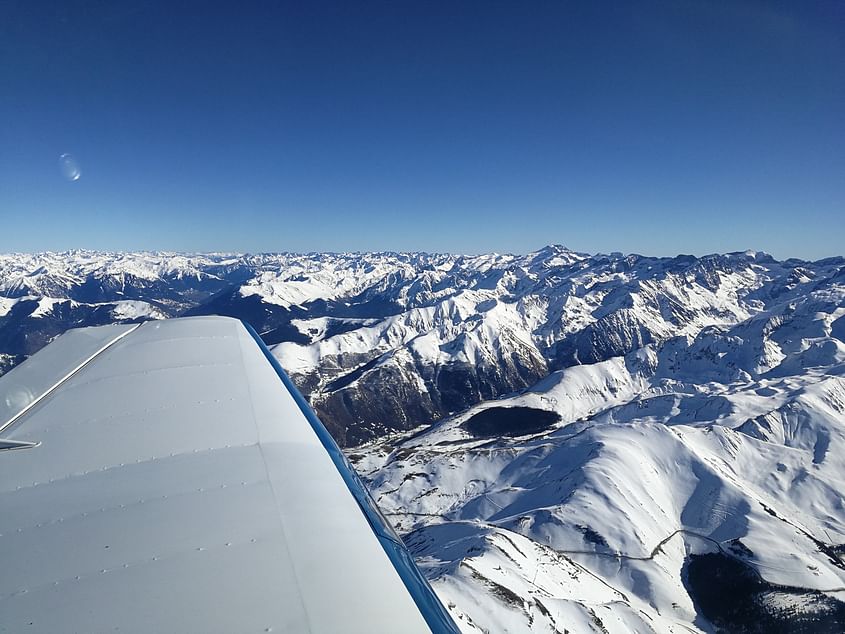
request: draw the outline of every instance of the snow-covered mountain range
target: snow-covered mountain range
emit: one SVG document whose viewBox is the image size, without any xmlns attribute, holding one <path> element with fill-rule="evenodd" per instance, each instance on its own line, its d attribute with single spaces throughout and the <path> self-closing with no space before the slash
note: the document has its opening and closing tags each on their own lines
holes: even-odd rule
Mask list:
<svg viewBox="0 0 845 634">
<path fill-rule="evenodd" d="M 355 465 L 368 475 L 379 505 L 394 519 L 466 631 L 686 632 L 722 628 L 728 632 L 841 632 L 845 623 L 845 414 L 845 291 L 825 288 L 732 327 L 711 327 L 602 361 L 558 370 L 520 394 L 478 405 L 406 440 L 374 443 L 355 451 Z"/>
<path fill-rule="evenodd" d="M 588 255 L 552 245 L 529 255 L 331 254 L 271 255 L 80 252 L 0 256 L 0 364 L 11 366 L 69 327 L 189 314 L 225 313 L 248 321 L 261 334 L 338 440 L 349 447 L 354 464 L 369 478 L 382 509 L 395 521 L 465 631 L 633 632 L 746 631 L 845 632 L 845 259 L 778 261 L 760 252 L 656 258 L 633 255 Z"/>
</svg>

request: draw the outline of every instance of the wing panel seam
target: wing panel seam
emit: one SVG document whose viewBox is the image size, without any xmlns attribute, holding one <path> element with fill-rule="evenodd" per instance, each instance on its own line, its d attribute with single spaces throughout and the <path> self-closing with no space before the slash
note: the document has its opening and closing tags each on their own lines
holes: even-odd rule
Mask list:
<svg viewBox="0 0 845 634">
<path fill-rule="evenodd" d="M 8 420 L 0 426 L 0 433 L 2 433 L 19 421 L 32 409 L 39 403 L 47 398 L 60 387 L 109 348 L 130 334 L 136 331 L 144 322 L 142 322 L 115 337 L 100 348 L 55 383 Z"/>
</svg>

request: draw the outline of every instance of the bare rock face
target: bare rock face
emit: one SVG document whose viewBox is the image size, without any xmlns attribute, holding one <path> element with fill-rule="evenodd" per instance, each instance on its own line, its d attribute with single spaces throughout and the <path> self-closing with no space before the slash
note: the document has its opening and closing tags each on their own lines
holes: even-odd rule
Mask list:
<svg viewBox="0 0 845 634">
<path fill-rule="evenodd" d="M 492 360 L 476 365 L 459 360 L 437 365 L 401 351 L 367 362 L 333 380 L 321 391 L 317 388 L 308 390 L 308 378 L 295 375 L 303 383 L 300 387 L 310 395 L 319 416 L 343 445 L 355 445 L 390 432 L 409 429 L 429 423 L 453 412 L 460 411 L 483 400 L 491 399 L 527 388 L 547 374 L 547 365 L 539 355 L 524 351 L 501 352 Z M 316 374 L 311 374 L 312 385 L 319 383 Z"/>
</svg>

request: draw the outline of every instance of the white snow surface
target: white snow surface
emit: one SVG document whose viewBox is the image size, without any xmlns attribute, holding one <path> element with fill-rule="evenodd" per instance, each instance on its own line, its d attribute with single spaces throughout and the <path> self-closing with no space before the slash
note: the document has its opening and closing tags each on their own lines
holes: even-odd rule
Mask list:
<svg viewBox="0 0 845 634">
<path fill-rule="evenodd" d="M 701 327 L 597 363 L 572 366 L 553 373 L 523 393 L 485 402 L 403 440 L 396 437 L 350 450 L 355 466 L 366 475 L 378 504 L 395 523 L 461 628 L 467 632 L 673 632 L 714 631 L 698 614 L 681 571 L 687 555 L 721 549 L 738 555 L 770 583 L 819 590 L 845 600 L 845 564 L 821 551 L 818 544 L 845 545 L 845 353 L 840 320 L 845 311 L 845 285 L 835 283 L 756 311 L 730 310 L 737 323 Z M 549 429 L 527 435 L 478 438 L 467 432 L 466 422 L 484 409 L 520 406 L 556 412 L 561 420 Z"/>
<path fill-rule="evenodd" d="M 528 255 L 434 256 L 382 254 L 291 256 L 280 271 L 269 267 L 241 288 L 241 293 L 259 295 L 265 302 L 291 307 L 321 300 L 360 309 L 358 317 L 377 317 L 332 335 L 319 323 L 294 322 L 301 331 L 310 330 L 309 343 L 280 342 L 272 351 L 299 383 L 309 385 L 311 403 L 318 405 L 330 397 L 337 379 L 349 374 L 341 389 L 349 391 L 370 374 L 391 368 L 410 385 L 423 384 L 430 391 L 436 372 L 425 373 L 424 368 L 447 368 L 457 364 L 494 369 L 515 363 L 523 378 L 511 381 L 511 389 L 492 394 L 497 397 L 523 387 L 560 366 L 594 363 L 648 346 L 667 347 L 660 372 L 673 379 L 700 365 L 694 382 L 702 382 L 704 371 L 715 381 L 733 380 L 765 372 L 780 364 L 802 344 L 788 334 L 792 313 L 804 314 L 816 330 L 828 328 L 842 315 L 843 260 L 839 258 L 815 263 L 780 262 L 758 252 L 666 259 L 631 256 L 591 256 L 552 246 Z M 755 343 L 744 346 L 742 359 L 729 357 L 735 340 L 753 336 Z M 716 368 L 698 363 L 698 357 L 725 361 Z M 815 355 L 837 355 L 831 344 L 823 344 Z M 380 308 L 367 310 L 374 300 Z M 811 320 L 816 312 L 825 319 Z"/>
<path fill-rule="evenodd" d="M 98 279 L 110 278 L 123 279 L 130 277 L 150 281 L 165 278 L 201 278 L 213 274 L 214 266 L 224 266 L 241 259 L 224 254 L 200 254 L 194 255 L 164 252 L 135 253 L 106 252 L 76 250 L 67 252 L 23 253 L 0 254 L 0 296 L 18 296 L 22 295 L 63 297 L 68 290 L 91 277 Z"/>
<path fill-rule="evenodd" d="M 112 313 L 115 319 L 120 320 L 151 319 L 163 319 L 167 316 L 163 312 L 147 302 L 134 300 L 126 300 L 107 305 L 113 306 Z"/>
</svg>

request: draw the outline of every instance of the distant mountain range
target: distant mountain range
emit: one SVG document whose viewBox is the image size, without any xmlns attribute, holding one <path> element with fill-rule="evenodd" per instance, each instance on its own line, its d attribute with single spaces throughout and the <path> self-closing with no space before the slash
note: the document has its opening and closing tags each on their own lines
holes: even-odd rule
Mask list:
<svg viewBox="0 0 845 634">
<path fill-rule="evenodd" d="M 407 534 L 405 538 L 465 631 L 636 632 L 842 632 L 845 624 L 845 259 L 779 261 L 757 252 L 663 258 L 616 254 L 592 256 L 552 245 L 531 254 L 462 256 L 414 253 L 264 255 L 76 252 L 0 255 L 0 364 L 8 369 L 69 327 L 212 312 L 242 318 L 259 332 L 340 443 L 350 448 L 350 458 L 369 479 L 382 507 Z"/>
<path fill-rule="evenodd" d="M 483 401 L 525 389 L 556 370 L 611 359 L 649 345 L 658 347 L 670 341 L 677 355 L 693 354 L 699 333 L 738 327 L 765 328 L 766 321 L 790 312 L 789 304 L 838 288 L 845 274 L 841 257 L 813 263 L 794 260 L 779 262 L 764 254 L 747 252 L 702 257 L 653 258 L 633 255 L 587 255 L 553 245 L 526 256 L 504 255 L 461 256 L 414 253 L 268 255 L 71 252 L 0 256 L 0 363 L 7 368 L 70 327 L 191 314 L 225 314 L 246 320 L 263 336 L 342 445 L 351 445 L 430 422 Z M 735 370 L 755 374 L 773 367 L 784 353 L 782 345 L 767 339 L 766 345 Z"/>
</svg>

